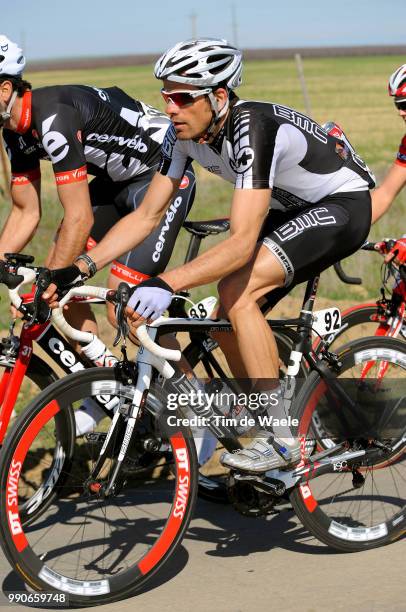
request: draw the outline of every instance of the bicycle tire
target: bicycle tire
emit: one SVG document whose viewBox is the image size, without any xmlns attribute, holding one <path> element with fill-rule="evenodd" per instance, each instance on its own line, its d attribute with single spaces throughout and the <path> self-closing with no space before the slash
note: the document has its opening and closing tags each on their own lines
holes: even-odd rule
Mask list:
<svg viewBox="0 0 406 612">
<path fill-rule="evenodd" d="M 54 465 L 48 472 L 45 479 L 35 488 L 36 483 L 34 483 L 29 475 L 32 470 L 32 466 L 26 465 L 25 473 L 21 473 L 21 479 L 26 482 L 28 492 L 20 497 L 27 499 L 20 506 L 20 513 L 22 524 L 26 527 L 42 515 L 58 494 L 58 482 L 61 483 L 55 471 L 58 471 L 59 459 L 55 457 Z M 24 378 L 33 383 L 42 391 L 54 382 L 58 380 L 58 376 L 46 362 L 35 354 L 30 357 L 30 362 Z M 67 471 L 70 456 L 73 451 L 73 443 L 75 432 L 72 414 L 67 413 L 58 417 L 57 428 L 61 435 L 61 444 L 64 449 L 65 455 L 65 467 Z M 12 434 L 13 425 L 7 435 Z"/>
<path fill-rule="evenodd" d="M 51 423 L 54 414 L 80 404 L 84 397 L 105 395 L 125 397 L 119 376 L 114 368 L 92 368 L 71 375 L 51 385 L 34 400 L 19 418 L 12 436 L 9 436 L 0 457 L 0 487 L 4 494 L 0 498 L 1 544 L 10 563 L 28 585 L 36 590 L 57 591 L 67 594 L 71 607 L 83 607 L 112 602 L 134 594 L 148 583 L 169 559 L 180 543 L 191 519 L 196 496 L 197 480 L 197 458 L 189 430 L 180 427 L 168 438 L 176 473 L 175 479 L 164 468 L 154 467 L 162 476 L 136 476 L 125 475 L 130 484 L 122 483 L 122 488 L 117 494 L 117 503 L 89 495 L 88 485 L 81 487 L 85 483 L 84 476 L 91 468 L 87 465 L 96 459 L 92 445 L 78 440 L 70 480 L 46 515 L 26 530 L 18 518 L 18 504 L 12 502 L 17 494 L 13 478 L 18 480 L 17 462 L 23 463 L 27 445 L 35 443 L 35 436 Z M 112 511 L 112 519 L 109 524 L 109 507 Z M 87 530 L 89 537 L 87 545 L 84 538 Z"/>
<path fill-rule="evenodd" d="M 340 466 L 338 472 L 330 473 L 309 481 L 292 490 L 290 500 L 298 517 L 305 527 L 318 539 L 327 545 L 341 552 L 356 552 L 384 545 L 398 539 L 406 531 L 405 500 L 395 482 L 396 477 L 405 483 L 406 467 L 406 442 L 402 442 L 406 438 L 400 437 L 401 446 L 398 451 L 385 462 L 372 464 L 359 470 L 365 482 L 356 487 L 352 479 L 352 472 Z M 384 359 L 389 361 L 397 375 L 402 374 L 402 378 L 406 380 L 406 355 L 404 342 L 391 338 L 370 337 L 349 343 L 343 347 L 339 356 L 342 365 L 340 374 L 344 374 L 371 358 L 371 353 L 375 353 L 375 359 L 384 354 Z M 299 420 L 298 433 L 299 437 L 311 435 L 312 414 L 328 394 L 323 395 L 323 382 L 318 373 L 312 372 L 300 392 L 292 410 L 292 416 Z M 389 509 L 383 506 L 386 501 L 393 514 L 389 519 Z M 350 516 L 350 510 L 358 513 L 357 517 Z M 333 483 L 337 488 L 337 493 L 332 493 Z M 387 378 L 388 388 L 392 379 Z M 328 497 L 322 497 L 328 493 Z"/>
</svg>

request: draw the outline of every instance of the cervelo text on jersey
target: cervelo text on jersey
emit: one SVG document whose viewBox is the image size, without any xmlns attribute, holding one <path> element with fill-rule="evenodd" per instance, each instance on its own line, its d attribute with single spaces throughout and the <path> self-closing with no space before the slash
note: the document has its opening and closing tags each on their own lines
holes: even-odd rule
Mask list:
<svg viewBox="0 0 406 612">
<path fill-rule="evenodd" d="M 166 235 L 169 230 L 177 212 L 182 203 L 182 197 L 178 196 L 171 204 L 169 208 L 166 212 L 166 216 L 164 225 L 163 225 L 160 233 L 159 238 L 155 245 L 155 249 L 152 255 L 152 259 L 156 264 L 159 260 L 164 246 Z"/>
<path fill-rule="evenodd" d="M 17 184 L 31 181 L 30 171 L 37 170 L 39 175 L 39 159 L 51 159 L 58 184 L 86 179 L 84 168 L 91 174 L 110 178 L 113 182 L 130 180 L 137 175 L 151 173 L 158 164 L 161 145 L 170 122 L 163 113 L 129 96 L 117 87 L 103 89 L 79 85 L 41 87 L 32 92 L 32 104 L 31 123 L 23 136 L 6 129 L 3 134 L 11 162 L 12 176 L 21 177 Z"/>
<path fill-rule="evenodd" d="M 239 189 L 273 189 L 276 199 L 279 190 L 282 208 L 298 208 L 320 201 L 331 194 L 348 191 L 366 191 L 375 185 L 374 177 L 367 167 L 348 142 L 348 156 L 340 156 L 336 150 L 337 139 L 327 134 L 316 122 L 295 110 L 280 104 L 252 101 L 237 100 L 233 105 L 223 127 L 210 145 L 197 143 L 192 140 L 177 140 L 174 127 L 168 128 L 162 148 L 159 172 L 174 179 L 180 178 L 187 163 L 193 159 L 210 171 L 216 173 Z"/>
<path fill-rule="evenodd" d="M 105 134 L 91 133 L 86 138 L 86 142 L 95 141 L 102 143 L 106 143 L 117 142 L 119 146 L 126 147 L 145 153 L 148 148 L 146 144 L 142 141 L 140 136 L 138 135 L 133 138 L 125 138 L 121 136 L 111 135 Z"/>
</svg>

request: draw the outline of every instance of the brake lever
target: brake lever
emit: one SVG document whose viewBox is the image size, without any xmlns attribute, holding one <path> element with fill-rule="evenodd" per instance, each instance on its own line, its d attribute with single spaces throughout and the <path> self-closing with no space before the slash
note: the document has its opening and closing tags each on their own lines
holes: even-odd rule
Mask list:
<svg viewBox="0 0 406 612">
<path fill-rule="evenodd" d="M 117 303 L 115 312 L 116 316 L 117 326 L 117 333 L 115 338 L 113 342 L 113 347 L 117 346 L 121 339 L 125 342 L 129 332 L 129 327 L 126 321 L 125 316 L 125 309 L 129 300 L 130 296 L 130 286 L 126 283 L 123 282 L 119 284 L 116 293 L 116 297 Z"/>
<path fill-rule="evenodd" d="M 40 309 L 40 301 L 44 292 L 48 288 L 51 283 L 51 272 L 46 268 L 42 268 L 38 273 L 36 281 L 36 287 L 32 304 L 32 312 L 27 322 L 28 325 L 32 325 L 36 320 L 38 316 Z"/>
</svg>

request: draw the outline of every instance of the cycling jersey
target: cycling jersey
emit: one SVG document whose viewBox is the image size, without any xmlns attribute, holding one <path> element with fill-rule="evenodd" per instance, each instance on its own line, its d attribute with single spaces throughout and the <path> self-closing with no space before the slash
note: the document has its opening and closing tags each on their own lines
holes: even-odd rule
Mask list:
<svg viewBox="0 0 406 612">
<path fill-rule="evenodd" d="M 406 133 L 400 144 L 399 149 L 395 162 L 396 163 L 404 167 L 406 167 Z"/>
<path fill-rule="evenodd" d="M 12 181 L 18 185 L 40 177 L 40 159 L 48 159 L 52 162 L 57 185 L 86 180 L 87 173 L 108 178 L 115 182 L 132 180 L 151 171 L 158 163 L 161 144 L 169 123 L 168 118 L 162 113 L 142 102 L 133 99 L 120 89 L 116 87 L 102 89 L 83 85 L 65 85 L 39 88 L 25 93 L 22 102 L 22 117 L 16 132 L 4 130 L 3 135 L 11 163 Z"/>
<path fill-rule="evenodd" d="M 195 176 L 191 167 L 186 172 L 177 192 L 165 214 L 156 228 L 142 243 L 112 262 L 111 273 L 121 280 L 134 285 L 152 276 L 156 276 L 165 270 L 172 254 L 176 239 L 184 221 L 189 212 L 194 200 L 195 190 Z M 94 216 L 94 223 L 88 243 L 89 249 L 99 242 L 115 223 L 140 205 L 149 186 L 152 176 L 148 175 L 126 184 L 116 183 L 98 176 L 90 182 L 89 187 Z"/>
<path fill-rule="evenodd" d="M 218 175 L 231 182 L 239 189 L 272 189 L 272 195 L 286 208 L 300 208 L 320 201 L 329 195 L 342 192 L 365 191 L 375 186 L 374 177 L 365 163 L 351 147 L 341 147 L 335 137 L 329 135 L 314 121 L 291 108 L 278 104 L 238 100 L 231 109 L 228 118 L 212 144 L 199 144 L 191 140 L 177 140 L 174 125 L 168 129 L 162 147 L 159 172 L 172 178 L 180 178 L 190 159 L 195 159 L 209 171 Z"/>
</svg>

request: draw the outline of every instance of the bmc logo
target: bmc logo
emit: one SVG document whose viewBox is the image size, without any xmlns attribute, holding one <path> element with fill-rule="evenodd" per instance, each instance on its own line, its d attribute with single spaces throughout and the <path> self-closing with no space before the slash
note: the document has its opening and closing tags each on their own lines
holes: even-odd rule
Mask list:
<svg viewBox="0 0 406 612">
<path fill-rule="evenodd" d="M 324 207 L 316 208 L 300 215 L 281 226 L 274 232 L 283 243 L 294 238 L 312 227 L 332 225 L 336 224 L 336 218 L 329 213 L 328 209 Z"/>
<path fill-rule="evenodd" d="M 65 158 L 69 150 L 69 145 L 67 144 L 67 140 L 63 134 L 57 131 L 51 131 L 50 128 L 55 119 L 58 114 L 54 114 L 43 121 L 42 126 L 42 143 L 53 164 L 55 164 Z"/>
</svg>

